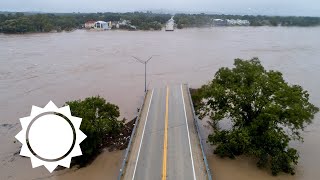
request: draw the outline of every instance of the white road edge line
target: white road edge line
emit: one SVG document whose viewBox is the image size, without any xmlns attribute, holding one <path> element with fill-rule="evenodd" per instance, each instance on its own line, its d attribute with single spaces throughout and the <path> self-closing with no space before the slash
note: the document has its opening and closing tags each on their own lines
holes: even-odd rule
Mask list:
<svg viewBox="0 0 320 180">
<path fill-rule="evenodd" d="M 183 102 L 184 112 L 186 123 L 188 138 L 189 143 L 189 147 L 191 159 L 192 164 L 193 176 L 194 180 L 196 180 L 196 177 L 195 172 L 193 159 L 192 150 L 190 139 L 188 124 L 186 111 L 185 106 L 185 104 L 183 92 L 183 85 L 181 85 L 181 90 L 182 98 Z"/>
<path fill-rule="evenodd" d="M 134 180 L 136 170 L 139 158 L 141 147 L 144 136 L 145 128 L 148 120 L 148 116 L 152 100 L 153 96 L 154 89 L 153 88 L 149 104 L 147 113 L 146 117 L 146 121 L 145 121 L 143 130 L 142 135 L 142 136 L 139 147 L 137 158 L 135 165 L 133 174 L 132 179 L 133 180 Z"/>
</svg>

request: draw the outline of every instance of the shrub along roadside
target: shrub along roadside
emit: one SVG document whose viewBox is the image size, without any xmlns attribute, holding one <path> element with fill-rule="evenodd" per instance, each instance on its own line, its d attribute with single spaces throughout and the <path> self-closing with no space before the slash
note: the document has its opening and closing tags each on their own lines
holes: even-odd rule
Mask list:
<svg viewBox="0 0 320 180">
<path fill-rule="evenodd" d="M 94 97 L 90 97 L 83 100 L 79 100 L 67 102 L 65 103 L 70 106 L 72 115 L 82 118 L 82 122 L 80 128 L 82 132 L 86 134 L 87 138 L 80 144 L 83 155 L 73 158 L 73 164 L 77 164 L 81 166 L 85 166 L 89 163 L 99 154 L 106 143 L 104 141 L 108 138 L 117 136 L 125 126 L 123 122 L 118 120 L 120 114 L 119 107 L 113 104 L 109 103 L 103 98 L 99 96 Z"/>
</svg>

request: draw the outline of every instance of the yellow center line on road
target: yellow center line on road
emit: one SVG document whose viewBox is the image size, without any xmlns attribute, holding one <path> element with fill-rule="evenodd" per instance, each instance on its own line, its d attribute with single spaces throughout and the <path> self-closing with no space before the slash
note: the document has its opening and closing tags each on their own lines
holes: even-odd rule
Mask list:
<svg viewBox="0 0 320 180">
<path fill-rule="evenodd" d="M 167 85 L 166 100 L 166 107 L 165 120 L 164 137 L 163 155 L 163 159 L 162 174 L 162 180 L 166 180 L 167 174 L 166 175 L 167 157 L 167 151 L 168 135 L 167 137 L 168 131 L 168 108 L 169 92 L 169 88 Z"/>
</svg>

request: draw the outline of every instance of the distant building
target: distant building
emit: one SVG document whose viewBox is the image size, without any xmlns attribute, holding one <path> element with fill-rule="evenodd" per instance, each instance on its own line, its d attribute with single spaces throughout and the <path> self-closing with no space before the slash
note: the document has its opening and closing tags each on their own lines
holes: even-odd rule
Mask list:
<svg viewBox="0 0 320 180">
<path fill-rule="evenodd" d="M 94 28 L 94 29 L 99 30 L 110 30 L 112 28 L 112 24 L 110 20 L 110 22 L 101 21 L 97 21 L 96 23 L 95 21 Z"/>
<path fill-rule="evenodd" d="M 173 17 L 169 20 L 168 21 L 166 24 L 166 26 L 165 30 L 168 31 L 174 31 L 174 21 Z"/>
<path fill-rule="evenodd" d="M 111 26 L 112 24 L 112 28 L 118 28 L 119 21 L 112 21 Z"/>
<path fill-rule="evenodd" d="M 216 26 L 227 26 L 228 25 L 227 20 L 219 19 L 213 19 L 213 25 Z"/>
<path fill-rule="evenodd" d="M 131 25 L 131 21 L 129 20 L 120 19 L 120 21 L 115 23 L 113 26 L 114 27 L 118 29 L 122 29 L 135 30 L 137 29 L 136 26 Z"/>
<path fill-rule="evenodd" d="M 227 24 L 231 26 L 249 26 L 250 24 L 251 23 L 247 20 L 243 20 L 237 19 L 238 20 L 232 19 L 227 19 Z"/>
<path fill-rule="evenodd" d="M 96 21 L 91 20 L 86 22 L 84 27 L 87 29 L 95 28 L 94 27 Z"/>
<path fill-rule="evenodd" d="M 213 19 L 213 25 L 216 26 L 249 26 L 250 24 L 251 23 L 247 20 L 233 19 Z"/>
<path fill-rule="evenodd" d="M 130 20 L 120 19 L 119 24 L 121 26 L 131 25 L 131 21 Z"/>
</svg>

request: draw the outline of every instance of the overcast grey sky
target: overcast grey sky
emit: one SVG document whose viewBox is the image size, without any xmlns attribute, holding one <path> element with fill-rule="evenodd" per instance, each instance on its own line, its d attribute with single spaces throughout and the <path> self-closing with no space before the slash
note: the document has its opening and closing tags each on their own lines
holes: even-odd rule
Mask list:
<svg viewBox="0 0 320 180">
<path fill-rule="evenodd" d="M 279 15 L 292 15 L 315 16 L 320 16 L 320 0 L 117 0 L 113 1 L 103 0 L 0 0 L 0 11 L 30 11 L 53 12 L 105 12 L 107 11 L 116 12 L 150 10 L 161 10 L 190 12 L 222 13 L 229 14 L 248 14 Z"/>
</svg>

